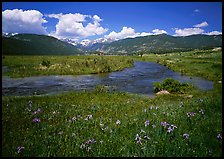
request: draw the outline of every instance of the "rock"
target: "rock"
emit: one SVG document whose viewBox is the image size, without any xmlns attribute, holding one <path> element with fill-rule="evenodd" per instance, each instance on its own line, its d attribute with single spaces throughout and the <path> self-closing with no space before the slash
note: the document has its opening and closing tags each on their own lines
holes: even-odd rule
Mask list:
<svg viewBox="0 0 224 159">
<path fill-rule="evenodd" d="M 165 94 L 171 94 L 166 90 L 162 90 L 158 92 L 157 91 L 156 95 Z"/>
</svg>

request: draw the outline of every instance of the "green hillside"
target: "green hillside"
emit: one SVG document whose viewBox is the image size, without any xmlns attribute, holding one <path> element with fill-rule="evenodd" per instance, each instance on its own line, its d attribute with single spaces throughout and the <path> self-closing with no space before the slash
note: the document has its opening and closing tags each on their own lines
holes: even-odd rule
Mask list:
<svg viewBox="0 0 224 159">
<path fill-rule="evenodd" d="M 94 49 L 105 53 L 107 53 L 130 54 L 138 52 L 143 52 L 162 53 L 167 52 L 182 51 L 186 51 L 196 49 L 205 49 L 222 46 L 222 35 L 194 35 L 182 37 L 178 37 L 172 36 L 165 34 L 162 34 L 158 35 L 153 35 L 141 37 L 131 38 L 124 39 L 112 42 L 108 44 L 101 45 L 100 44 L 98 48 L 95 47 Z"/>
<path fill-rule="evenodd" d="M 28 34 L 18 34 L 10 37 L 6 37 L 2 36 L 2 54 L 7 55 L 74 55 L 80 53 L 80 51 L 74 46 L 68 43 L 59 40 L 53 37 L 44 35 Z"/>
</svg>

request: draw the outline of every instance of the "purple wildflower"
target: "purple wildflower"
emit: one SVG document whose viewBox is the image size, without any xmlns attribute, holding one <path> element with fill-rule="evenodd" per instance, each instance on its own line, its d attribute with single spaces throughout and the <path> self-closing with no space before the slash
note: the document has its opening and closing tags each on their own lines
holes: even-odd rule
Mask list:
<svg viewBox="0 0 224 159">
<path fill-rule="evenodd" d="M 167 132 L 170 133 L 175 129 L 173 129 L 170 127 L 172 126 L 168 127 Z"/>
<path fill-rule="evenodd" d="M 161 122 L 161 125 L 165 127 L 170 125 L 168 124 L 170 123 L 165 122 Z"/>
<path fill-rule="evenodd" d="M 23 147 L 19 146 L 18 148 L 17 146 L 17 153 L 20 153 L 24 151 L 25 149 L 25 147 Z"/>
<path fill-rule="evenodd" d="M 35 118 L 34 117 L 33 122 L 38 123 L 40 122 L 40 119 L 39 118 Z"/>
<path fill-rule="evenodd" d="M 148 120 L 146 120 L 144 124 L 145 124 L 145 127 L 149 125 L 150 121 Z"/>
<path fill-rule="evenodd" d="M 183 136 L 186 140 L 187 139 L 189 138 L 189 134 L 185 134 L 187 133 L 183 134 Z"/>
<path fill-rule="evenodd" d="M 137 134 L 135 139 L 137 144 L 141 144 L 139 145 L 143 144 L 141 142 L 141 137 Z"/>
</svg>

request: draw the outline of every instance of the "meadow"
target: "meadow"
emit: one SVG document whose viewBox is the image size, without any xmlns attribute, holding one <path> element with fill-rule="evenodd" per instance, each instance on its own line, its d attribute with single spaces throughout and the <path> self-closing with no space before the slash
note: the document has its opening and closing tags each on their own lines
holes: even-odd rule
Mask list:
<svg viewBox="0 0 224 159">
<path fill-rule="evenodd" d="M 202 91 L 195 88 L 191 90 L 181 94 L 174 93 L 166 95 L 160 95 L 153 98 L 132 94 L 109 91 L 103 86 L 99 86 L 93 91 L 72 92 L 49 96 L 7 96 L 2 97 L 2 156 L 29 157 L 70 157 L 68 156 L 79 157 L 85 156 L 94 157 L 108 157 L 110 156 L 137 157 L 222 157 L 222 82 L 222 51 L 216 52 L 210 50 L 206 51 L 192 51 L 183 53 L 163 54 L 149 54 L 142 57 L 132 56 L 125 57 L 113 56 L 103 57 L 110 58 L 115 60 L 120 59 L 132 61 L 152 61 L 160 63 L 178 72 L 192 76 L 197 76 L 214 81 L 214 89 L 210 91 Z M 3 64 L 10 66 L 14 65 L 16 70 L 16 60 L 21 61 L 20 57 L 10 57 L 6 56 L 3 60 Z M 83 64 L 87 61 L 98 57 L 71 57 L 75 59 L 83 60 Z M 33 59 L 38 66 L 43 59 L 39 56 L 40 60 Z M 31 62 L 32 58 L 22 64 L 29 63 L 35 65 L 35 62 Z M 7 74 L 16 77 L 22 76 L 13 74 Z M 57 61 L 50 59 L 51 64 Z M 23 76 L 32 74 L 26 72 Z"/>
</svg>

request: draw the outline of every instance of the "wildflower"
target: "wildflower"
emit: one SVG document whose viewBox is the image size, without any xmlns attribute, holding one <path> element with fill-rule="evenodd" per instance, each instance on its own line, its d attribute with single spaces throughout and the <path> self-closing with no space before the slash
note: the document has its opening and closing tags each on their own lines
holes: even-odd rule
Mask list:
<svg viewBox="0 0 224 159">
<path fill-rule="evenodd" d="M 18 148 L 17 146 L 17 153 L 22 153 L 25 149 L 25 147 L 23 147 L 19 146 Z"/>
<path fill-rule="evenodd" d="M 165 122 L 161 122 L 161 125 L 165 127 L 170 125 L 168 124 L 170 123 Z"/>
<path fill-rule="evenodd" d="M 147 111 L 147 109 L 145 107 L 144 110 L 145 114 Z"/>
<path fill-rule="evenodd" d="M 35 110 L 32 114 L 34 115 L 37 114 L 41 112 L 41 109 L 39 107 L 36 112 Z"/>
<path fill-rule="evenodd" d="M 195 116 L 196 113 L 192 112 L 188 112 L 187 115 L 188 117 Z"/>
<path fill-rule="evenodd" d="M 153 108 L 153 106 L 150 106 L 150 110 L 154 109 Z"/>
<path fill-rule="evenodd" d="M 104 143 L 103 142 L 103 140 L 100 140 L 100 144 Z"/>
<path fill-rule="evenodd" d="M 121 123 L 120 119 L 119 121 L 118 119 L 116 122 L 117 125 L 120 125 Z"/>
<path fill-rule="evenodd" d="M 150 121 L 148 120 L 146 120 L 144 124 L 145 124 L 145 127 L 149 125 Z"/>
<path fill-rule="evenodd" d="M 87 117 L 83 120 L 87 120 L 92 119 L 92 115 L 87 115 Z"/>
<path fill-rule="evenodd" d="M 150 139 L 147 134 L 146 136 L 145 134 L 144 139 L 150 140 L 148 139 Z"/>
<path fill-rule="evenodd" d="M 142 128 L 140 133 L 146 133 Z"/>
<path fill-rule="evenodd" d="M 158 106 L 156 106 L 156 111 L 158 108 Z"/>
<path fill-rule="evenodd" d="M 75 115 L 72 119 L 72 121 L 76 120 L 76 119 Z"/>
<path fill-rule="evenodd" d="M 29 106 L 32 107 L 32 101 L 29 100 L 28 103 Z"/>
<path fill-rule="evenodd" d="M 152 114 L 156 116 L 156 113 L 154 113 Z"/>
<path fill-rule="evenodd" d="M 186 140 L 187 139 L 189 138 L 189 134 L 185 134 L 187 133 L 183 134 L 183 136 Z"/>
<path fill-rule="evenodd" d="M 155 128 L 157 126 L 153 124 L 152 127 Z"/>
<path fill-rule="evenodd" d="M 85 148 L 85 144 L 83 142 L 80 146 L 81 149 L 84 149 Z"/>
<path fill-rule="evenodd" d="M 173 128 L 171 129 L 177 128 L 177 126 L 173 124 L 169 125 Z"/>
<path fill-rule="evenodd" d="M 222 135 L 220 133 L 217 135 L 217 139 L 223 140 L 222 139 Z"/>
<path fill-rule="evenodd" d="M 199 113 L 204 114 L 204 110 L 202 108 L 201 110 L 200 108 Z"/>
<path fill-rule="evenodd" d="M 173 131 L 173 130 L 175 130 L 170 127 L 168 127 L 167 132 L 169 133 Z"/>
<path fill-rule="evenodd" d="M 35 118 L 34 117 L 33 122 L 38 123 L 40 122 L 40 119 L 39 118 Z"/>
<path fill-rule="evenodd" d="M 91 146 L 90 146 L 88 147 L 87 148 L 88 153 L 91 149 Z"/>
</svg>

